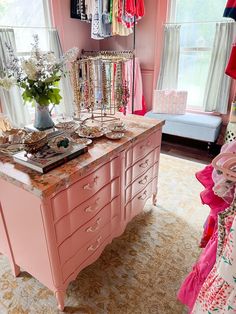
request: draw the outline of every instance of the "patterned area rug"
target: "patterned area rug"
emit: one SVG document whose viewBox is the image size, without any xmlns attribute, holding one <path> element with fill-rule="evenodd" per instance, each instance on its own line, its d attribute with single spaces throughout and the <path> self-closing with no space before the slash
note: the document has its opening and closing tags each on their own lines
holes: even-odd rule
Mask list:
<svg viewBox="0 0 236 314">
<path fill-rule="evenodd" d="M 124 234 L 107 247 L 97 262 L 83 270 L 67 290 L 65 313 L 92 314 L 179 314 L 186 313 L 186 309 L 176 300 L 176 294 L 182 281 L 199 255 L 198 243 L 201 233 L 203 223 L 209 211 L 200 204 L 199 194 L 202 188 L 194 176 L 195 172 L 202 169 L 204 165 L 165 155 L 161 156 L 160 170 L 158 207 L 154 207 L 148 201 L 144 213 L 135 218 L 128 226 Z M 7 258 L 0 256 L 0 314 L 50 314 L 59 313 L 54 296 L 49 290 L 27 273 L 23 272 L 20 277 L 15 279 L 11 273 Z"/>
</svg>

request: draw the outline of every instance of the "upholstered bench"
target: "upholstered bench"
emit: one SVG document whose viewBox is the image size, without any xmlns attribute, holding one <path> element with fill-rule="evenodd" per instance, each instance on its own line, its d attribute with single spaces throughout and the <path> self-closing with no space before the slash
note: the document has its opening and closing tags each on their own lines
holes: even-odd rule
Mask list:
<svg viewBox="0 0 236 314">
<path fill-rule="evenodd" d="M 217 116 L 200 114 L 194 113 L 187 113 L 183 115 L 159 114 L 155 113 L 151 112 L 147 112 L 145 116 L 153 119 L 166 120 L 165 124 L 163 128 L 163 133 L 197 140 L 204 141 L 211 143 L 215 142 L 219 134 L 222 121 L 221 117 Z"/>
</svg>

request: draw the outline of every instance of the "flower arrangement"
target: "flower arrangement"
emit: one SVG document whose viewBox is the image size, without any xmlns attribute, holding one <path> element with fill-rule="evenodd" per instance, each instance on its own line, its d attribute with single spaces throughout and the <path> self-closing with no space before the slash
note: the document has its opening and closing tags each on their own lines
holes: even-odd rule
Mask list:
<svg viewBox="0 0 236 314">
<path fill-rule="evenodd" d="M 61 99 L 59 84 L 61 77 L 66 75 L 65 65 L 67 62 L 75 60 L 78 54 L 78 48 L 73 48 L 67 51 L 60 60 L 57 60 L 53 52 L 44 52 L 39 49 L 39 40 L 38 35 L 34 35 L 34 42 L 32 45 L 31 53 L 29 58 L 18 59 L 15 55 L 12 47 L 7 44 L 6 45 L 9 57 L 9 61 L 4 72 L 5 76 L 6 77 L 0 78 L 0 86 L 8 90 L 15 85 L 19 86 L 23 91 L 22 96 L 24 101 L 33 103 L 35 102 L 41 106 L 47 106 L 51 104 L 58 105 Z"/>
</svg>

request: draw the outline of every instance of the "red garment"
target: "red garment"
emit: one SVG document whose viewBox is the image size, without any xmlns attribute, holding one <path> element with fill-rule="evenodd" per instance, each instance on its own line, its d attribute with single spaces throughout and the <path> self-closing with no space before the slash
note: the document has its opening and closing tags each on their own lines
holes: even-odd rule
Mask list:
<svg viewBox="0 0 236 314">
<path fill-rule="evenodd" d="M 236 79 L 236 46 L 235 43 L 232 47 L 230 58 L 227 66 L 225 72 L 226 74 L 234 79 Z"/>
<path fill-rule="evenodd" d="M 144 116 L 146 113 L 147 112 L 146 105 L 145 97 L 143 95 L 142 98 L 142 110 L 138 110 L 134 111 L 134 114 Z"/>
<path fill-rule="evenodd" d="M 223 16 L 226 17 L 232 18 L 232 19 L 236 20 L 236 0 L 228 0 Z"/>
<path fill-rule="evenodd" d="M 126 0 L 125 3 L 125 12 L 128 16 L 133 17 L 135 16 L 138 19 L 143 17 L 145 13 L 145 11 L 144 0 L 136 0 L 136 4 L 135 5 L 135 0 Z"/>
</svg>

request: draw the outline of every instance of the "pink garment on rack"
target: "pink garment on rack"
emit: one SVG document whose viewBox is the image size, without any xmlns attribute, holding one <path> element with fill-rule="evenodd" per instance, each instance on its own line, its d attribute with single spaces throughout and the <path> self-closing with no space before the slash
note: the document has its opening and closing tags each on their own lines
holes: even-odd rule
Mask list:
<svg viewBox="0 0 236 314">
<path fill-rule="evenodd" d="M 217 246 L 217 230 L 210 240 L 200 256 L 199 260 L 193 267 L 191 272 L 186 278 L 182 284 L 177 296 L 179 300 L 189 308 L 189 312 L 191 312 L 201 288 L 214 265 L 216 260 Z"/>
<path fill-rule="evenodd" d="M 140 64 L 138 58 L 135 58 L 135 72 L 134 93 L 134 111 L 139 111 L 143 110 L 143 91 L 142 78 Z M 133 79 L 133 60 L 129 60 L 125 62 L 125 79 L 127 82 L 129 89 L 130 96 L 129 99 L 127 106 L 127 113 L 132 113 L 132 99 Z"/>
<path fill-rule="evenodd" d="M 206 222 L 204 226 L 204 230 L 200 246 L 204 248 L 197 263 L 193 267 L 192 271 L 186 278 L 182 284 L 180 289 L 178 293 L 178 298 L 181 302 L 189 307 L 190 313 L 197 298 L 199 292 L 208 275 L 212 269 L 214 265 L 216 260 L 217 246 L 217 240 L 218 232 L 217 228 L 218 220 L 218 214 L 226 209 L 229 205 L 223 200 L 219 197 L 215 195 L 212 189 L 214 185 L 212 177 L 213 168 L 212 165 L 208 165 L 201 171 L 196 173 L 196 177 L 199 181 L 206 189 L 200 194 L 201 198 L 203 204 L 207 204 L 211 209 L 210 213 Z"/>
<path fill-rule="evenodd" d="M 206 221 L 204 226 L 204 230 L 202 238 L 201 237 L 200 247 L 203 248 L 205 247 L 213 234 L 216 226 L 217 226 L 217 217 L 218 213 L 224 210 L 229 206 L 223 199 L 216 195 L 215 194 L 213 190 L 214 184 L 214 182 L 212 178 L 212 174 L 214 169 L 212 165 L 208 165 L 202 170 L 196 173 L 196 177 L 198 180 L 205 188 L 200 194 L 200 199 L 201 197 L 202 204 L 207 205 L 211 208 L 210 213 Z"/>
<path fill-rule="evenodd" d="M 212 176 L 214 183 L 214 187 L 213 189 L 214 193 L 222 198 L 229 204 L 231 204 L 234 198 L 235 190 L 235 183 L 229 181 L 225 179 L 223 175 L 214 169 L 212 175 Z M 236 153 L 236 141 L 232 141 L 232 142 L 224 144 L 221 149 L 221 153 Z M 226 158 L 222 158 L 219 163 L 222 164 L 227 160 L 227 156 Z"/>
</svg>

